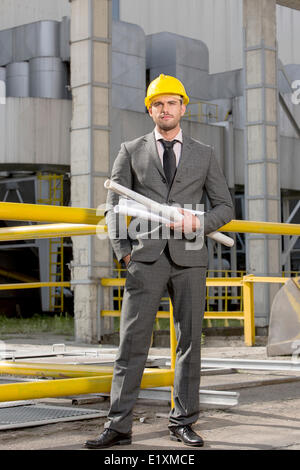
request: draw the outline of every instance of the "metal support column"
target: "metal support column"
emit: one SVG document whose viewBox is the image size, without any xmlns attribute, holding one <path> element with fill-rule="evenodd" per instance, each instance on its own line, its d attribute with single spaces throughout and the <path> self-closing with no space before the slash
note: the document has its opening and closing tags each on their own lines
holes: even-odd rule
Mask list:
<svg viewBox="0 0 300 470">
<path fill-rule="evenodd" d="M 71 136 L 71 198 L 73 206 L 95 208 L 106 200 L 106 191 L 104 187 L 104 181 L 108 177 L 110 169 L 110 139 L 111 79 L 111 48 L 112 0 L 71 0 L 71 84 L 73 100 L 73 110 Z M 74 288 L 74 299 L 75 331 L 76 339 L 87 342 L 98 341 L 97 322 L 97 289 L 99 278 L 108 274 L 111 264 L 111 251 L 108 239 L 101 240 L 97 237 L 73 237 L 73 244 L 72 279 L 77 282 Z"/>
<path fill-rule="evenodd" d="M 245 123 L 244 141 L 245 153 L 245 211 L 246 219 L 280 222 L 281 218 L 280 209 L 280 168 L 278 152 L 278 105 L 277 66 L 276 21 L 276 0 L 244 0 L 244 79 Z M 279 236 L 262 234 L 246 234 L 246 262 L 247 272 L 257 275 L 279 275 L 281 268 L 280 262 L 281 246 L 281 240 Z M 268 322 L 271 300 L 278 288 L 278 286 L 256 286 L 255 304 L 256 326 L 266 326 Z"/>
</svg>

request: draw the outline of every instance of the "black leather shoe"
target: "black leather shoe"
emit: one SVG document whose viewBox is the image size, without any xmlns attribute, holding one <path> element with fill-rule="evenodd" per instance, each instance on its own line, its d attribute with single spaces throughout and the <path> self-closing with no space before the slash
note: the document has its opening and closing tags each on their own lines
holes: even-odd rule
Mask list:
<svg viewBox="0 0 300 470">
<path fill-rule="evenodd" d="M 169 426 L 170 434 L 170 439 L 174 441 L 178 441 L 183 442 L 185 445 L 190 446 L 201 447 L 205 444 L 204 443 L 203 439 L 197 434 L 193 431 L 190 425 L 180 425 L 176 426 Z"/>
<path fill-rule="evenodd" d="M 115 431 L 111 429 L 107 428 L 103 432 L 99 437 L 94 440 L 86 440 L 85 447 L 92 449 L 101 449 L 110 447 L 116 445 L 126 445 L 131 444 L 132 440 L 131 439 L 131 433 L 126 434 Z"/>
</svg>

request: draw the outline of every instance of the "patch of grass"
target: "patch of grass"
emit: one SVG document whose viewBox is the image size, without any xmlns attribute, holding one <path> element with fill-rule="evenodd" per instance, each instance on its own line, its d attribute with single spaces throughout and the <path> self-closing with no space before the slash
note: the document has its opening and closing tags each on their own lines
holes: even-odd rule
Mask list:
<svg viewBox="0 0 300 470">
<path fill-rule="evenodd" d="M 215 319 L 207 320 L 209 319 L 204 319 L 203 322 L 203 326 L 204 328 L 213 327 L 221 327 L 219 328 L 226 327 L 239 327 L 243 326 L 243 321 L 242 321 L 238 319 Z"/>
<path fill-rule="evenodd" d="M 54 316 L 39 314 L 37 314 L 30 318 L 9 318 L 0 315 L 0 335 L 11 334 L 35 334 L 47 332 L 49 333 L 61 335 L 74 335 L 74 321 L 73 317 L 67 315 L 54 315 Z"/>
<path fill-rule="evenodd" d="M 243 326 L 243 322 L 238 319 L 213 319 L 209 320 L 205 319 L 203 321 L 203 328 L 214 327 L 239 327 Z M 167 318 L 160 318 L 155 321 L 154 326 L 154 331 L 163 330 L 170 330 L 170 320 Z M 120 318 L 115 316 L 114 321 L 114 327 L 115 331 L 119 331 L 120 327 Z"/>
</svg>

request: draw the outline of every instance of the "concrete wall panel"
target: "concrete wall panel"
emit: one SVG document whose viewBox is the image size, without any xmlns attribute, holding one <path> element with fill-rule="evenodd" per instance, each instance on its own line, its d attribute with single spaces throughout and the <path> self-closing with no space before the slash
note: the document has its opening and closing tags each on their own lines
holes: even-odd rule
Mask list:
<svg viewBox="0 0 300 470">
<path fill-rule="evenodd" d="M 12 30 L 3 30 L 5 31 L 0 31 L 0 66 L 5 65 L 13 61 L 13 35 Z"/>
<path fill-rule="evenodd" d="M 9 64 L 6 68 L 7 96 L 14 97 L 29 97 L 29 66 L 28 62 L 16 62 Z"/>
<path fill-rule="evenodd" d="M 71 102 L 66 100 L 53 100 L 34 98 L 6 98 L 6 104 L 0 106 L 0 139 L 1 143 L 0 156 L 0 160 L 2 164 L 26 164 L 39 165 L 43 164 L 56 165 L 69 165 L 70 161 L 70 137 L 69 132 L 71 117 Z"/>
<path fill-rule="evenodd" d="M 22 25 L 43 20 L 54 20 L 61 21 L 63 16 L 70 16 L 70 5 L 69 0 L 1 0 L 0 5 L 0 30 L 11 28 Z"/>
</svg>

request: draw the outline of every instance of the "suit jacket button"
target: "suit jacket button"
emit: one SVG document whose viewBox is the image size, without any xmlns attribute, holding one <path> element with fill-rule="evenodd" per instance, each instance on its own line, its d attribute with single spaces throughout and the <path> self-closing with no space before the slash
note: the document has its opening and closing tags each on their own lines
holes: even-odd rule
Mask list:
<svg viewBox="0 0 300 470">
<path fill-rule="evenodd" d="M 163 176 L 162 178 L 162 182 L 165 183 L 167 182 L 165 178 Z"/>
</svg>

